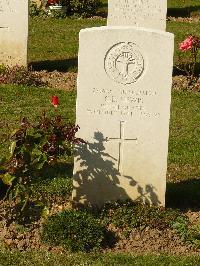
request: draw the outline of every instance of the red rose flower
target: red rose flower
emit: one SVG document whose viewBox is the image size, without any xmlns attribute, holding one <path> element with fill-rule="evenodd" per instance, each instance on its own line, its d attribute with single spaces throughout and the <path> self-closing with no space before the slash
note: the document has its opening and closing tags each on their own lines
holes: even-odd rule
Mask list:
<svg viewBox="0 0 200 266">
<path fill-rule="evenodd" d="M 48 0 L 47 4 L 50 5 L 54 5 L 59 3 L 59 0 Z"/>
<path fill-rule="evenodd" d="M 194 45 L 194 40 L 193 36 L 190 36 L 186 39 L 181 43 L 180 42 L 179 49 L 183 51 L 187 51 L 192 49 Z"/>
<path fill-rule="evenodd" d="M 59 98 L 56 96 L 52 96 L 51 101 L 52 105 L 57 108 L 59 104 Z"/>
</svg>

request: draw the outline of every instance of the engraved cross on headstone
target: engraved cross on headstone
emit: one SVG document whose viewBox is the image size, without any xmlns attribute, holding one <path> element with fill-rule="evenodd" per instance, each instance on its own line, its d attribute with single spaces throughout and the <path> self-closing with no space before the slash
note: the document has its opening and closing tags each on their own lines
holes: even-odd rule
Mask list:
<svg viewBox="0 0 200 266">
<path fill-rule="evenodd" d="M 124 144 L 126 143 L 130 143 L 134 141 L 134 142 L 137 141 L 137 138 L 133 139 L 129 139 L 125 138 L 125 129 L 124 127 L 125 121 L 120 121 L 120 137 L 118 138 L 106 138 L 106 141 L 113 141 L 118 143 L 119 145 L 119 149 L 118 166 L 118 170 L 121 175 L 123 175 L 123 168 L 124 160 L 123 156 L 124 152 Z"/>
<path fill-rule="evenodd" d="M 122 73 L 124 76 L 124 77 L 128 76 L 129 68 L 130 65 L 134 65 L 135 64 L 135 60 L 132 56 L 131 53 L 127 52 L 123 52 L 122 55 L 119 56 L 116 61 L 116 64 L 120 64 L 122 69 Z"/>
</svg>

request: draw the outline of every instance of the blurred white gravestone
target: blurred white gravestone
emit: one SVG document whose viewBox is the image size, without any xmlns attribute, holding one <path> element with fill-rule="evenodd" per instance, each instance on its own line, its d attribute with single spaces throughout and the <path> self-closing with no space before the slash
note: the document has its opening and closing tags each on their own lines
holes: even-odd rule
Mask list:
<svg viewBox="0 0 200 266">
<path fill-rule="evenodd" d="M 164 30 L 166 29 L 166 22 L 167 4 L 167 0 L 110 0 L 108 3 L 108 10 L 109 8 L 108 17 L 108 25 L 113 26 L 134 26 Z"/>
<path fill-rule="evenodd" d="M 28 29 L 28 0 L 0 0 L 0 64 L 4 64 L 10 66 L 18 65 L 21 66 L 27 66 L 27 51 Z"/>
<path fill-rule="evenodd" d="M 108 26 L 81 30 L 80 35 L 79 62 L 76 116 L 77 114 L 77 124 L 81 127 L 78 136 L 87 141 L 87 145 L 79 145 L 75 157 L 73 191 L 72 199 L 76 203 L 95 206 L 101 206 L 107 201 L 112 201 L 130 199 L 157 205 L 165 205 L 166 178 L 168 145 L 171 92 L 173 57 L 174 35 L 158 29 L 157 17 L 155 17 L 156 22 L 153 21 L 153 16 L 146 16 L 146 5 L 147 1 L 131 1 L 136 4 L 140 3 L 141 17 L 144 17 L 144 23 L 139 22 L 137 26 L 128 19 L 125 26 L 112 26 L 112 19 Z M 123 25 L 125 21 L 123 13 L 120 17 L 120 10 L 124 10 L 129 1 L 115 0 L 116 4 L 120 3 L 120 9 L 118 13 L 118 25 L 122 19 Z M 155 7 L 158 2 L 164 2 L 162 13 L 166 12 L 166 1 L 151 0 Z M 144 25 L 156 25 L 155 28 L 145 28 Z M 110 18 L 114 12 L 110 7 Z"/>
</svg>

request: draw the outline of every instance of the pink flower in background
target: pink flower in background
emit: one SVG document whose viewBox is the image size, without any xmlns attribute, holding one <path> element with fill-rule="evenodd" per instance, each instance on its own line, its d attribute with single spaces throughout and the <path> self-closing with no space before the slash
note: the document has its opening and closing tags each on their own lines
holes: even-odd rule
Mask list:
<svg viewBox="0 0 200 266">
<path fill-rule="evenodd" d="M 51 101 L 52 105 L 57 108 L 59 104 L 59 98 L 56 96 L 52 96 Z"/>
<path fill-rule="evenodd" d="M 194 40 L 193 36 L 190 36 L 186 39 L 181 43 L 180 42 L 179 48 L 180 50 L 185 51 L 191 50 L 193 48 Z"/>
</svg>

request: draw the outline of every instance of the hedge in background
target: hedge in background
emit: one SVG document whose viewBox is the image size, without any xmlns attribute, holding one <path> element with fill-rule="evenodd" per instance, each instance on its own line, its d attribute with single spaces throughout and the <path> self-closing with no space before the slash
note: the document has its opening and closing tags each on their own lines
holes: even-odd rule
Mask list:
<svg viewBox="0 0 200 266">
<path fill-rule="evenodd" d="M 57 1 L 55 0 L 55 3 L 63 6 L 67 8 L 66 9 L 64 13 L 61 11 L 51 11 L 51 16 L 58 18 L 63 18 L 68 16 L 83 17 L 90 17 L 97 14 L 97 10 L 102 6 L 101 0 L 63 0 Z M 43 1 L 40 6 L 35 4 L 37 3 L 32 1 L 30 7 L 30 11 L 29 9 L 30 16 L 47 16 L 48 14 L 48 1 Z M 52 0 L 50 5 L 53 5 L 53 0 Z"/>
<path fill-rule="evenodd" d="M 69 15 L 73 15 L 85 17 L 89 17 L 96 14 L 97 10 L 101 5 L 101 1 L 99 0 L 84 0 L 86 1 L 78 0 L 66 0 L 63 2 L 68 2 L 69 8 Z"/>
</svg>

